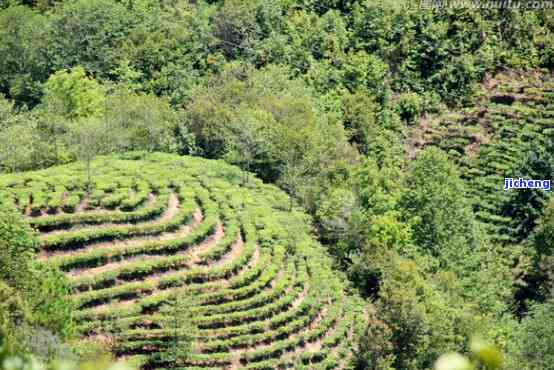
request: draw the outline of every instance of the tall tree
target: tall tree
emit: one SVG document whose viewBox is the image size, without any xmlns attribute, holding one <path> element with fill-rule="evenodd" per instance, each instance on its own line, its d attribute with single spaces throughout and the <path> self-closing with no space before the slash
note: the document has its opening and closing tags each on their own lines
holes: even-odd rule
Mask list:
<svg viewBox="0 0 554 370">
<path fill-rule="evenodd" d="M 403 194 L 400 204 L 406 219 L 412 223 L 414 240 L 421 249 L 435 256 L 442 257 L 443 264 L 447 262 L 446 256 L 461 247 L 472 250 L 478 241 L 478 235 L 474 216 L 465 195 L 466 190 L 457 170 L 444 153 L 436 148 L 430 148 L 421 152 L 413 163 L 406 178 L 407 191 Z"/>
<path fill-rule="evenodd" d="M 105 105 L 105 92 L 101 85 L 95 80 L 87 75 L 87 73 L 82 67 L 78 66 L 68 70 L 62 70 L 53 74 L 44 85 L 44 93 L 43 104 L 47 110 L 71 120 L 98 115 L 104 111 Z"/>
<path fill-rule="evenodd" d="M 70 152 L 74 155 L 76 159 L 82 161 L 84 166 L 87 182 L 87 189 L 90 193 L 93 183 L 93 160 L 98 155 L 108 153 L 114 150 L 115 147 L 113 133 L 109 124 L 102 118 L 92 117 L 92 118 L 77 120 L 68 125 L 68 130 L 66 134 L 66 139 Z"/>
</svg>

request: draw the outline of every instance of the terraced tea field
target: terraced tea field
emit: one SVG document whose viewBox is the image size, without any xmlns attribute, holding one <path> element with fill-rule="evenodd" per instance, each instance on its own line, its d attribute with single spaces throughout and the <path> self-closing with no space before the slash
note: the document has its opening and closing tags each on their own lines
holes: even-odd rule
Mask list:
<svg viewBox="0 0 554 370">
<path fill-rule="evenodd" d="M 64 270 L 73 287 L 77 313 L 78 329 L 83 341 L 95 339 L 111 342 L 115 355 L 149 369 L 172 367 L 161 355 L 174 332 L 160 325 L 166 318 L 162 307 L 178 293 L 191 298 L 192 331 L 193 339 L 192 353 L 180 367 L 188 369 L 340 369 L 346 366 L 354 344 L 357 325 L 364 325 L 363 303 L 345 295 L 343 282 L 331 269 L 331 260 L 310 235 L 309 221 L 303 212 L 288 209 L 289 199 L 284 193 L 222 162 L 152 153 L 145 160 L 132 157 L 100 157 L 93 164 L 92 186 L 88 186 L 83 165 L 78 163 L 42 171 L 0 176 L 0 199 L 17 207 L 40 233 L 39 258 Z"/>
<path fill-rule="evenodd" d="M 414 130 L 412 137 L 412 151 L 427 145 L 435 145 L 446 151 L 452 159 L 456 161 L 460 167 L 479 219 L 484 223 L 494 240 L 510 243 L 517 242 L 512 232 L 521 227 L 506 215 L 506 207 L 509 207 L 511 192 L 503 191 L 504 177 L 519 177 L 519 163 L 528 152 L 543 148 L 554 141 L 554 77 L 549 74 L 512 72 L 498 75 L 485 83 L 474 106 L 452 113 L 422 120 Z"/>
</svg>

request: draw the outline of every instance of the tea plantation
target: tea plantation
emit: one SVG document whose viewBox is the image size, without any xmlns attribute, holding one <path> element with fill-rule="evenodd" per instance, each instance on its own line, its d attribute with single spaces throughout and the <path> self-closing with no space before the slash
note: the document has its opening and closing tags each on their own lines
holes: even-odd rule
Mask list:
<svg viewBox="0 0 554 370">
<path fill-rule="evenodd" d="M 536 161 L 541 160 L 539 153 L 553 150 L 550 146 L 554 139 L 554 79 L 550 73 L 528 72 L 506 72 L 486 81 L 479 93 L 474 105 L 459 111 L 437 116 L 431 116 L 424 119 L 413 129 L 412 145 L 416 148 L 431 145 L 441 147 L 459 166 L 463 177 L 466 181 L 477 217 L 484 223 L 493 239 L 503 243 L 519 243 L 517 233 L 527 235 L 530 231 L 521 232 L 522 220 L 513 220 L 514 211 L 510 209 L 513 203 L 513 192 L 503 191 L 504 177 L 517 177 L 534 178 L 532 172 L 525 169 L 525 160 L 528 155 L 535 156 Z M 541 199 L 527 200 L 529 204 L 535 202 L 540 204 Z M 542 193 L 534 191 L 530 198 Z M 519 213 L 535 212 L 529 209 Z"/>
<path fill-rule="evenodd" d="M 83 341 L 97 340 L 109 342 L 116 356 L 150 369 L 173 367 L 162 354 L 178 330 L 187 330 L 193 339 L 191 353 L 179 367 L 189 369 L 276 369 L 281 368 L 338 369 L 345 367 L 350 357 L 358 326 L 367 325 L 363 301 L 346 293 L 342 278 L 331 270 L 331 261 L 322 247 L 311 238 L 310 219 L 299 210 L 289 208 L 289 197 L 273 186 L 267 185 L 250 175 L 222 162 L 163 154 L 149 154 L 144 160 L 138 153 L 117 157 L 100 157 L 93 162 L 90 181 L 84 165 L 79 163 L 39 171 L 0 176 L 0 200 L 17 207 L 40 234 L 39 258 L 60 268 L 71 282 L 74 301 L 78 307 L 76 317 L 79 334 Z M 168 328 L 165 306 L 176 295 L 186 296 L 190 303 L 190 323 L 186 327 Z"/>
</svg>

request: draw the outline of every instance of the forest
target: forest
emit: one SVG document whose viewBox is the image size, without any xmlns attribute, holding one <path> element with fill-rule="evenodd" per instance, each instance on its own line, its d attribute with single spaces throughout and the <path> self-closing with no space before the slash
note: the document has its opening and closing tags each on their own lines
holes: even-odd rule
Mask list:
<svg viewBox="0 0 554 370">
<path fill-rule="evenodd" d="M 257 369 L 446 370 L 554 370 L 554 200 L 547 189 L 505 189 L 506 179 L 554 180 L 554 8 L 544 1 L 535 6 L 468 7 L 413 0 L 0 0 L 0 370 Z"/>
</svg>

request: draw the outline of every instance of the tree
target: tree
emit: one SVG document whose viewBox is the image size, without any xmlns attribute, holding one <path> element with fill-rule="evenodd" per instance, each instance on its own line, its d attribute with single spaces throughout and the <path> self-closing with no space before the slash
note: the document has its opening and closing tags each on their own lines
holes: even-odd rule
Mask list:
<svg viewBox="0 0 554 370">
<path fill-rule="evenodd" d="M 17 336 L 17 329 L 28 326 L 31 320 L 31 316 L 27 304 L 21 297 L 18 291 L 8 285 L 0 279 L 0 348 L 4 348 L 11 351 L 22 350 L 26 347 Z"/>
<path fill-rule="evenodd" d="M 65 145 L 65 138 L 67 122 L 63 117 L 40 111 L 36 109 L 30 112 L 20 112 L 10 125 L 0 129 L 0 170 L 11 172 L 39 169 L 70 161 Z"/>
<path fill-rule="evenodd" d="M 56 337 L 60 340 L 71 338 L 75 332 L 75 327 L 73 319 L 73 314 L 76 308 L 74 302 L 71 298 L 72 288 L 70 283 L 62 271 L 47 264 L 35 261 L 31 267 L 32 271 L 28 278 L 27 288 L 25 288 L 33 294 L 25 295 L 34 319 L 34 323 L 42 328 L 46 337 Z M 58 347 L 55 343 L 53 347 Z"/>
<path fill-rule="evenodd" d="M 340 113 L 330 108 L 331 112 L 326 110 L 323 102 L 318 100 L 313 91 L 301 79 L 291 79 L 289 70 L 273 66 L 260 71 L 238 64 L 232 65 L 219 76 L 213 79 L 207 87 L 199 90 L 186 108 L 187 125 L 195 135 L 200 154 L 212 158 L 228 158 L 255 173 L 265 181 L 276 182 L 284 188 L 291 197 L 301 199 L 303 205 L 312 210 L 333 184 L 342 184 L 357 159 L 356 150 L 349 144 L 347 132 L 338 117 Z"/>
<path fill-rule="evenodd" d="M 0 370 L 27 370 L 40 369 L 63 370 L 85 370 L 89 369 L 106 370 L 133 370 L 133 368 L 122 362 L 112 363 L 109 358 L 101 357 L 97 356 L 91 359 L 77 359 L 57 358 L 48 360 L 38 359 L 31 353 L 24 349 L 12 348 L 5 345 L 0 347 Z"/>
<path fill-rule="evenodd" d="M 110 126 L 101 118 L 93 118 L 84 119 L 71 123 L 66 134 L 66 140 L 69 150 L 76 159 L 83 162 L 84 167 L 87 179 L 87 191 L 91 192 L 92 188 L 93 167 L 92 162 L 97 155 L 108 153 L 114 150 L 114 142 L 115 138 Z"/>
<path fill-rule="evenodd" d="M 396 109 L 401 118 L 409 124 L 413 124 L 419 117 L 422 112 L 423 108 L 423 104 L 422 97 L 415 93 L 405 93 L 400 95 L 396 104 Z"/>
<path fill-rule="evenodd" d="M 86 71 L 80 65 L 69 70 L 65 70 L 59 71 L 50 76 L 44 87 L 44 93 L 43 104 L 46 109 L 51 112 L 72 120 L 98 115 L 104 111 L 106 98 L 104 90 L 100 84 L 95 80 L 87 75 Z"/>
<path fill-rule="evenodd" d="M 380 287 L 376 304 L 380 319 L 390 328 L 394 358 L 393 369 L 429 369 L 440 354 L 457 350 L 464 347 L 467 337 L 479 330 L 487 332 L 488 328 L 481 324 L 480 317 L 474 310 L 472 304 L 464 299 L 455 289 L 446 286 L 440 275 L 432 278 L 425 273 L 426 259 L 413 254 L 409 260 L 391 251 L 383 250 L 380 254 L 365 263 L 375 265 L 379 270 L 381 276 Z M 449 281 L 450 285 L 457 285 L 455 281 Z"/>
<path fill-rule="evenodd" d="M 359 208 L 355 195 L 351 189 L 343 188 L 336 188 L 331 190 L 327 197 L 321 202 L 319 207 L 316 212 L 317 219 L 322 233 L 321 238 L 328 243 L 336 243 L 348 237 L 354 213 L 358 212 Z"/>
<path fill-rule="evenodd" d="M 532 263 L 531 270 L 526 278 L 526 284 L 518 293 L 519 300 L 532 300 L 540 302 L 544 302 L 548 297 L 554 295 L 554 197 L 547 205 L 542 216 L 539 220 L 537 225 L 527 244 L 533 250 L 532 254 Z M 525 305 L 529 302 L 522 302 Z"/>
<path fill-rule="evenodd" d="M 41 93 L 41 83 L 46 80 L 50 71 L 50 60 L 45 56 L 46 50 L 45 45 L 50 45 L 48 38 L 49 25 L 47 16 L 26 6 L 10 6 L 5 9 L 0 9 L 0 56 L 0 94 L 4 94 L 15 101 L 18 106 L 27 105 L 31 107 L 35 106 L 39 101 Z"/>
<path fill-rule="evenodd" d="M 237 121 L 233 121 L 233 125 L 230 130 L 231 134 L 227 142 L 226 152 L 224 158 L 229 162 L 240 166 L 248 172 L 252 171 L 257 163 L 267 163 L 271 161 L 270 157 L 272 150 L 272 143 L 269 138 L 272 136 L 272 124 L 273 118 L 268 112 L 261 110 L 254 110 L 248 109 L 238 117 Z"/>
<path fill-rule="evenodd" d="M 33 149 L 37 132 L 32 122 L 23 122 L 25 123 L 11 125 L 4 128 L 0 128 L 0 168 L 5 171 L 14 172 L 18 170 L 27 169 L 31 168 L 33 161 Z"/>
<path fill-rule="evenodd" d="M 70 296 L 70 286 L 60 271 L 35 260 L 35 252 L 39 242 L 29 226 L 16 211 L 8 207 L 3 207 L 0 211 L 0 303 L 0 338 L 0 346 L 2 342 L 2 334 L 7 337 L 8 345 L 35 351 L 45 351 L 46 356 L 57 352 L 60 346 L 60 339 L 68 339 L 73 333 L 74 325 L 72 316 L 73 306 Z"/>
<path fill-rule="evenodd" d="M 457 353 L 448 353 L 440 356 L 435 363 L 434 368 L 436 370 L 472 370 L 481 369 L 494 370 L 503 368 L 503 357 L 500 351 L 493 345 L 478 338 L 473 338 L 470 345 L 471 359 Z"/>
<path fill-rule="evenodd" d="M 343 97 L 344 121 L 344 127 L 350 131 L 350 140 L 356 144 L 358 150 L 364 154 L 368 154 L 372 146 L 372 141 L 376 140 L 378 135 L 375 116 L 376 106 L 373 98 L 359 91 L 355 93 L 348 93 Z"/>
<path fill-rule="evenodd" d="M 150 152 L 154 151 L 177 152 L 178 146 L 175 136 L 178 124 L 179 116 L 165 100 L 152 95 L 132 93 L 123 88 L 117 88 L 107 96 L 106 109 L 104 113 L 104 119 L 109 127 L 116 149 L 122 151 L 129 151 L 144 150 Z"/>
<path fill-rule="evenodd" d="M 421 152 L 412 164 L 406 179 L 407 190 L 403 195 L 399 204 L 406 220 L 412 223 L 414 240 L 421 250 L 441 259 L 441 263 L 445 264 L 453 260 L 446 258 L 447 254 L 459 252 L 460 248 L 472 250 L 476 248 L 479 238 L 473 213 L 465 196 L 465 188 L 456 168 L 449 161 L 446 155 L 437 148 L 432 147 Z"/>
<path fill-rule="evenodd" d="M 22 288 L 31 274 L 31 262 L 38 247 L 38 241 L 35 235 L 29 226 L 15 210 L 8 207 L 2 207 L 0 210 L 0 279 L 12 286 Z"/>
<path fill-rule="evenodd" d="M 36 159 L 33 155 L 37 133 L 36 128 L 36 119 L 29 112 L 20 110 L 15 107 L 15 102 L 10 100 L 6 99 L 0 94 L 0 170 L 15 172 L 16 170 L 29 169 Z"/>
<path fill-rule="evenodd" d="M 291 165 L 291 162 L 285 162 L 282 171 L 281 176 L 278 182 L 280 186 L 289 196 L 289 212 L 293 210 L 294 201 L 296 197 L 300 194 L 302 185 L 307 185 L 303 182 L 307 171 L 299 166 L 295 166 Z"/>
<path fill-rule="evenodd" d="M 260 6 L 261 1 L 226 0 L 222 5 L 217 15 L 214 30 L 214 35 L 219 42 L 219 47 L 228 58 L 236 58 L 246 53 L 251 53 L 255 44 L 261 37 L 261 31 L 260 26 L 257 22 L 257 10 Z"/>
<path fill-rule="evenodd" d="M 15 101 L 6 99 L 1 93 L 0 95 L 0 130 L 11 125 L 17 116 L 15 106 Z"/>
<path fill-rule="evenodd" d="M 398 207 L 402 215 L 401 220 L 411 225 L 413 242 L 419 254 L 431 257 L 426 267 L 431 274 L 447 270 L 457 278 L 458 288 L 468 300 L 478 305 L 483 312 L 500 315 L 508 308 L 509 300 L 515 289 L 511 269 L 511 260 L 518 258 L 519 249 L 515 248 L 507 250 L 489 242 L 481 226 L 477 221 L 468 201 L 465 188 L 456 168 L 448 159 L 445 153 L 433 147 L 422 151 L 412 163 L 405 180 L 406 189 L 401 196 Z"/>
<path fill-rule="evenodd" d="M 554 321 L 554 299 L 551 299 L 541 304 L 536 304 L 531 307 L 527 316 L 522 320 L 514 339 L 512 350 L 513 357 L 511 359 L 510 368 L 526 370 L 550 370 L 554 369 L 554 332 L 551 325 Z"/>
<path fill-rule="evenodd" d="M 100 78 L 109 78 L 127 54 L 125 44 L 129 40 L 129 36 L 135 25 L 141 20 L 145 20 L 146 5 L 144 5 L 128 6 L 134 2 L 114 2 L 110 0 L 80 0 L 69 2 L 61 2 L 53 11 L 50 20 L 49 44 L 46 52 L 54 71 L 62 70 L 80 65 L 88 72 Z"/>
<path fill-rule="evenodd" d="M 166 349 L 162 354 L 161 360 L 173 367 L 181 366 L 191 353 L 192 343 L 196 330 L 192 322 L 193 317 L 192 312 L 193 302 L 192 298 L 186 295 L 182 291 L 174 294 L 168 302 L 160 308 L 160 313 L 163 317 L 161 324 L 163 329 L 167 331 L 169 338 Z"/>
<path fill-rule="evenodd" d="M 379 320 L 377 314 L 373 308 L 368 308 L 371 324 L 367 326 L 359 336 L 358 346 L 353 349 L 353 365 L 355 370 L 392 370 L 392 365 L 394 361 L 393 348 L 391 341 L 392 332 L 383 321 Z"/>
</svg>

